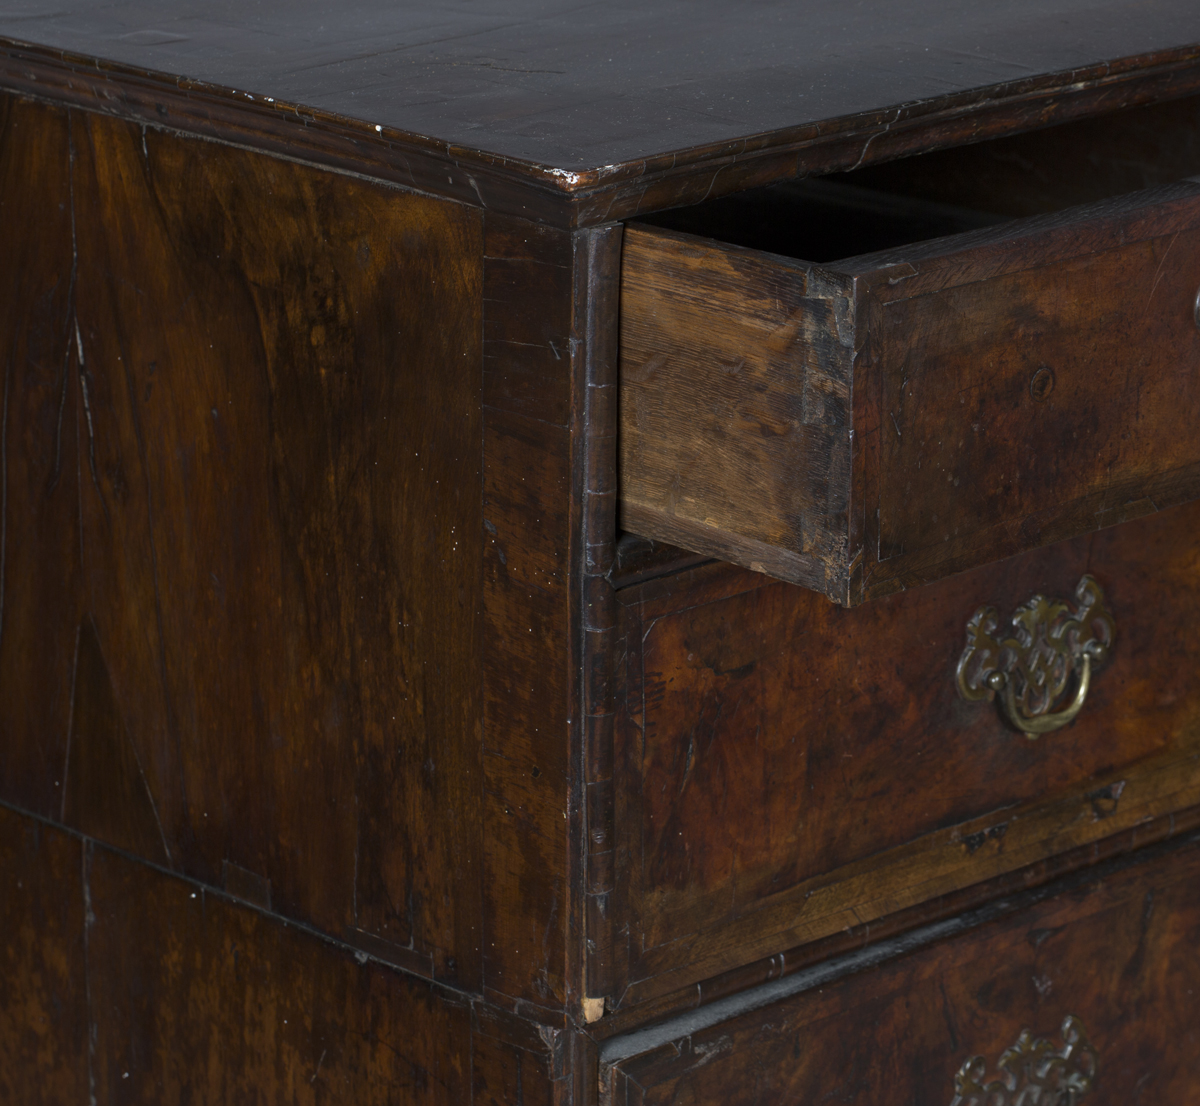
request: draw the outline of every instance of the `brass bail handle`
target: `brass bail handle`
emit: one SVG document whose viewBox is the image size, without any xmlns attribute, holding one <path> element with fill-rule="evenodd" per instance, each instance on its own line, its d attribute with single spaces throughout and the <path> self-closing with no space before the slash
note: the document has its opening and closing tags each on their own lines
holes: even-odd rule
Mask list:
<svg viewBox="0 0 1200 1106">
<path fill-rule="evenodd" d="M 968 701 L 998 698 L 1010 723 L 1032 740 L 1070 723 L 1081 711 L 1089 690 L 1094 667 L 1106 659 L 1115 635 L 1115 622 L 1106 605 L 1102 589 L 1093 577 L 1085 575 L 1075 590 L 1076 606 L 1036 594 L 1011 616 L 1012 636 L 998 637 L 1000 619 L 994 607 L 981 607 L 967 623 L 967 644 L 956 669 L 959 694 Z M 1067 705 L 1056 710 L 1073 680 L 1076 688 Z"/>
<path fill-rule="evenodd" d="M 1084 704 L 1090 685 L 1091 670 L 1090 655 L 1084 651 L 1078 670 L 1077 690 L 1072 702 L 1061 711 L 1029 716 L 1024 715 L 1015 692 L 1015 682 L 1006 678 L 1004 673 L 997 672 L 992 674 L 1000 679 L 1004 692 L 1003 703 L 1008 718 L 1018 729 L 1032 737 L 1051 732 L 1068 724 L 1077 716 Z"/>
</svg>

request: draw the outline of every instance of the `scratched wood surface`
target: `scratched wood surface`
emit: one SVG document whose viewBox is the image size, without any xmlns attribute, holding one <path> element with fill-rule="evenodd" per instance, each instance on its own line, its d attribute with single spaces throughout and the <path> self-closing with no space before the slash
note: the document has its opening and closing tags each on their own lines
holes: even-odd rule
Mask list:
<svg viewBox="0 0 1200 1106">
<path fill-rule="evenodd" d="M 848 611 L 812 592 L 718 565 L 647 582 L 620 592 L 623 665 L 619 675 L 616 778 L 617 916 L 627 931 L 623 1002 L 633 1004 L 985 880 L 1200 801 L 1200 707 L 1191 676 L 1191 627 L 1198 605 L 1194 541 L 1200 506 L 1188 505 Z M 968 619 L 982 605 L 996 606 L 1003 619 L 1036 593 L 1069 599 L 1085 571 L 1102 582 L 1119 627 L 1111 660 L 1098 674 L 1081 715 L 1067 728 L 1031 742 L 1008 727 L 992 705 L 963 702 L 954 681 Z M 1171 641 L 1171 663 L 1163 663 L 1161 642 Z"/>
<path fill-rule="evenodd" d="M 17 266 L 3 266 L 6 362 L 4 598 L 0 685 L 6 705 L 1 796 L 140 855 L 372 947 L 421 972 L 479 987 L 481 976 L 480 512 L 482 224 L 477 212 L 221 146 L 185 140 L 103 117 L 3 98 L 4 221 Z"/>
<path fill-rule="evenodd" d="M 1033 0 L 1005 0 L 982 9 L 942 0 L 907 8 L 872 0 L 849 15 L 828 5 L 770 0 L 747 14 L 719 2 L 576 6 L 539 1 L 457 8 L 358 0 L 331 19 L 322 4 L 272 1 L 218 16 L 194 5 L 37 1 L 0 15 L 0 84 L 165 125 L 265 146 L 360 170 L 496 211 L 567 225 L 589 225 L 810 173 L 842 169 L 1153 99 L 1168 99 L 1200 87 L 1200 18 L 1186 0 L 1069 0 L 1049 12 Z"/>
<path fill-rule="evenodd" d="M 884 189 L 891 194 L 955 204 L 972 210 L 1014 216 L 1034 215 L 1157 186 L 1200 173 L 1200 97 L 1188 96 L 1108 112 L 1089 118 L 867 166 L 837 178 L 863 187 Z"/>
<path fill-rule="evenodd" d="M 79 389 L 63 387 L 69 343 L 73 291 L 70 280 L 72 250 L 71 191 L 66 165 L 70 144 L 67 113 L 19 106 L 10 96 L 0 96 L 0 216 L 5 226 L 5 263 L 0 266 L 0 324 L 4 338 L 3 424 L 1 431 L 4 520 L 0 527 L 0 690 L 4 705 L 4 749 L 0 761 L 0 795 L 11 797 L 19 793 L 31 809 L 47 812 L 60 810 L 72 704 L 72 675 L 76 637 L 82 612 L 78 470 L 75 447 Z M 65 440 L 59 430 L 60 421 L 69 430 Z"/>
<path fill-rule="evenodd" d="M 877 595 L 1069 536 L 1137 517 L 1200 495 L 1200 449 L 1191 430 L 1200 414 L 1200 389 L 1194 385 L 1200 350 L 1195 304 L 1200 275 L 1200 186 L 1187 181 L 1016 224 L 1029 236 L 1006 242 L 1004 230 L 974 232 L 994 243 L 936 260 L 916 246 L 876 258 L 880 271 L 896 263 L 913 269 L 874 278 L 867 392 L 875 386 L 877 440 L 867 444 L 864 483 L 864 539 L 863 594 Z"/>
<path fill-rule="evenodd" d="M 587 819 L 607 828 L 610 812 L 591 812 L 587 789 L 597 774 L 584 760 L 587 744 L 605 740 L 611 777 L 611 732 L 598 734 L 593 719 L 612 721 L 611 705 L 592 687 L 609 666 L 609 647 L 597 608 L 612 592 L 596 562 L 615 539 L 614 417 L 600 418 L 595 405 L 612 402 L 616 369 L 616 317 L 620 228 L 565 232 L 521 219 L 489 215 L 485 235 L 484 292 L 484 710 L 486 931 L 496 935 L 485 947 L 486 995 L 561 1021 L 564 1005 L 579 1018 L 596 958 L 584 950 L 585 925 L 595 930 L 603 918 L 585 919 L 584 833 L 594 854 L 607 851 Z"/>
<path fill-rule="evenodd" d="M 568 830 L 573 788 L 570 730 L 571 675 L 566 659 L 570 593 L 568 528 L 571 515 L 571 318 L 573 279 L 572 235 L 525 221 L 498 217 L 487 220 L 484 301 L 484 648 L 482 670 L 486 791 L 483 797 L 484 850 L 489 879 L 485 893 L 486 931 L 495 935 L 484 948 L 488 994 L 505 994 L 547 1011 L 579 996 L 568 966 L 568 932 L 572 911 Z M 561 649 L 564 663 L 547 663 L 547 648 Z"/>
<path fill-rule="evenodd" d="M 32 818 L 21 818 L 0 807 L 0 925 L 5 936 L 0 945 L 0 1038 L 4 1043 L 5 1062 L 0 1067 L 0 1100 L 55 1105 L 87 1102 L 89 1020 L 85 979 L 86 951 L 83 939 L 85 903 L 82 891 L 83 854 L 78 842 Z"/>
<path fill-rule="evenodd" d="M 727 8 L 451 12 L 361 5 L 322 25 L 326 14 L 303 4 L 217 23 L 206 12 L 92 6 L 0 14 L 0 203 L 14 265 L 2 267 L 4 525 L 0 530 L 0 799 L 71 827 L 67 834 L 16 816 L 0 826 L 0 858 L 21 893 L 0 905 L 8 929 L 0 1036 L 20 1082 L 68 1098 L 89 1084 L 78 1042 L 95 1037 L 90 1076 L 98 1101 L 183 1101 L 194 1082 L 219 1099 L 249 1085 L 261 1099 L 568 1104 L 595 1101 L 596 1047 L 583 1025 L 619 1009 L 627 1028 L 697 980 L 742 989 L 738 973 L 856 916 L 903 916 L 1168 821 L 1200 798 L 1187 750 L 1170 729 L 1188 712 L 1188 690 L 1130 692 L 1163 727 L 1130 730 L 1128 756 L 1145 755 L 1146 772 L 1055 763 L 1056 799 L 921 832 L 919 811 L 901 817 L 890 883 L 859 853 L 884 819 L 822 846 L 837 878 L 806 875 L 802 860 L 759 861 L 736 908 L 763 908 L 720 918 L 711 903 L 730 891 L 718 864 L 681 939 L 630 879 L 625 822 L 642 768 L 612 759 L 614 436 L 611 392 L 618 218 L 814 173 L 1088 116 L 1200 88 L 1200 51 L 1167 1 L 1098 11 L 1080 0 L 1072 41 L 1033 33 L 1046 15 L 1030 3 L 959 21 L 931 21 L 911 50 L 918 74 L 887 35 L 912 17 L 881 7 L 852 31 L 865 53 L 824 72 L 797 101 L 805 57 L 761 64 L 788 36 L 743 21 L 720 70 L 676 50 L 648 63 L 642 41 L 601 59 L 629 30 L 664 20 L 699 36 L 727 29 Z M 638 603 L 662 602 L 647 649 L 676 650 L 693 604 L 708 648 L 725 648 L 700 610 L 773 587 L 752 575 L 712 565 L 673 583 L 643 582 Z M 763 621 L 785 650 L 867 637 L 791 587 Z M 761 675 L 721 671 L 720 679 L 757 681 L 762 703 L 792 694 L 784 657 L 763 658 Z M 700 83 L 673 83 L 690 65 L 734 99 L 726 116 L 686 108 Z M 958 37 L 1012 35 L 1011 58 L 953 55 Z M 893 674 L 861 643 L 883 701 L 915 664 Z M 629 921 L 661 926 L 650 949 L 626 948 Z M 781 869 L 793 883 L 768 902 L 761 872 Z M 813 889 L 820 923 L 800 912 L 798 887 Z M 896 189 L 924 202 L 925 184 L 897 178 Z M 673 864 L 669 849 L 649 859 L 655 879 Z M 795 5 L 772 9 L 785 22 L 815 14 Z M 928 780 L 914 775 L 907 797 L 921 800 Z"/>
<path fill-rule="evenodd" d="M 0 1091 L 5 1102 L 60 1104 L 84 1101 L 175 1106 L 195 1101 L 265 1103 L 423 1103 L 552 1106 L 569 1094 L 568 1033 L 538 1030 L 455 991 L 401 971 L 199 884 L 170 875 L 8 808 L 0 806 L 0 913 L 7 935 L 0 947 L 0 1031 L 6 1044 Z"/>
<path fill-rule="evenodd" d="M 1098 1056 L 1098 1075 L 1088 1098 L 1099 1102 L 1190 1101 L 1200 1075 L 1195 1007 L 1200 988 L 1200 964 L 1193 952 L 1200 935 L 1200 853 L 1193 839 L 1185 848 L 1100 876 L 1073 879 L 1063 892 L 947 941 L 717 1024 L 686 1032 L 642 1055 L 623 1060 L 605 1073 L 605 1106 L 635 1106 L 687 1102 L 702 1106 L 735 1101 L 753 1106 L 820 1101 L 949 1103 L 955 1096 L 954 1078 L 963 1061 L 982 1054 L 993 1079 L 1000 1056 L 1024 1029 L 1061 1047 L 1060 1025 L 1067 1014 L 1080 1018 Z"/>
<path fill-rule="evenodd" d="M 910 102 L 1200 41 L 1200 16 L 1180 0 L 1159 0 L 1151 6 L 1076 0 L 1059 4 L 1052 16 L 1030 0 L 1007 0 L 986 13 L 945 0 L 931 0 L 912 10 L 873 0 L 847 18 L 818 3 L 766 3 L 749 18 L 712 0 L 681 7 L 677 4 L 577 6 L 523 2 L 458 10 L 427 3 L 396 4 L 358 0 L 331 23 L 326 8 L 309 0 L 267 3 L 221 17 L 180 3 L 107 5 L 91 0 L 54 5 L 36 1 L 0 18 L 0 35 L 182 76 L 495 153 L 573 170 L 612 166 L 675 149 L 733 142 L 748 135 Z"/>
<path fill-rule="evenodd" d="M 635 532 L 814 588 L 848 606 L 1191 499 L 1200 493 L 1200 449 L 1189 429 L 1200 414 L 1200 389 L 1195 384 L 1200 338 L 1193 311 L 1200 273 L 1200 185 L 1181 183 L 817 267 L 657 228 L 630 227 L 622 263 L 621 524 Z"/>
<path fill-rule="evenodd" d="M 0 679 L 9 691 L 2 797 L 139 855 L 329 932 L 398 966 L 529 1007 L 553 1022 L 583 999 L 582 880 L 570 843 L 584 833 L 582 623 L 584 546 L 574 532 L 588 471 L 571 435 L 587 421 L 598 279 L 615 286 L 618 232 L 568 232 L 475 211 L 75 111 L 5 99 L 5 167 L 30 162 L 31 173 L 10 176 L 5 198 L 31 278 L 12 287 L 7 541 L 10 600 L 0 648 Z M 596 484 L 612 539 L 612 420 Z M 607 372 L 615 373 L 615 315 L 605 312 Z M 272 193 L 275 214 L 265 219 L 249 190 Z"/>
</svg>

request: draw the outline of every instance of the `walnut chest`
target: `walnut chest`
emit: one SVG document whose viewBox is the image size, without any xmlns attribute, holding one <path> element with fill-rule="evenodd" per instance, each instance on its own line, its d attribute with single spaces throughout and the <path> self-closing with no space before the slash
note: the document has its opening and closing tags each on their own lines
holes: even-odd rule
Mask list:
<svg viewBox="0 0 1200 1106">
<path fill-rule="evenodd" d="M 1200 1086 L 1200 553 L 1200 12 L 1181 0 L 885 4 L 420 5 L 277 3 L 244 8 L 32 0 L 0 25 L 0 1103 L 710 1104 L 1187 1102 Z"/>
</svg>

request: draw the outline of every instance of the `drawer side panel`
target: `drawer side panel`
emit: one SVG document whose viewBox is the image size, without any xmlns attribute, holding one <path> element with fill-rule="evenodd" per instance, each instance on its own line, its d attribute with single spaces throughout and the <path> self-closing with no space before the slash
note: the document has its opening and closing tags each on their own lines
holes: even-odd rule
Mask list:
<svg viewBox="0 0 1200 1106">
<path fill-rule="evenodd" d="M 840 599 L 845 595 L 850 474 L 850 382 L 854 342 L 851 282 L 818 269 L 684 235 L 636 226 L 628 228 L 623 254 L 621 306 L 621 525 L 626 529 L 788 579 Z"/>
</svg>

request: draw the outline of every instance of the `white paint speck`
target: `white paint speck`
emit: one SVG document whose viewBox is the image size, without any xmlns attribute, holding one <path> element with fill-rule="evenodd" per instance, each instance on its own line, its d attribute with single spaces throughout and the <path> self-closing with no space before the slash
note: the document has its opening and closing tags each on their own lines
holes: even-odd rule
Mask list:
<svg viewBox="0 0 1200 1106">
<path fill-rule="evenodd" d="M 572 185 L 577 183 L 583 179 L 581 174 L 571 171 L 564 170 L 556 168 L 553 168 L 548 171 L 551 176 L 557 177 Z"/>
</svg>

